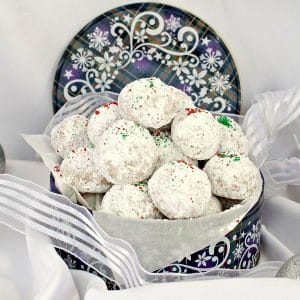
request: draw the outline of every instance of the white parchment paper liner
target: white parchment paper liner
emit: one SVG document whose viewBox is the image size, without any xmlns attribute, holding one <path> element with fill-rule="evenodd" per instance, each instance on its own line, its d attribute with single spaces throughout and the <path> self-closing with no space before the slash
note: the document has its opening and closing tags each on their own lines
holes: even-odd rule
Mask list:
<svg viewBox="0 0 300 300">
<path fill-rule="evenodd" d="M 98 224 L 109 234 L 114 237 L 123 239 L 129 242 L 136 251 L 139 259 L 143 267 L 150 271 L 153 271 L 167 266 L 173 262 L 181 259 L 209 245 L 210 245 L 213 252 L 214 245 L 223 240 L 225 235 L 231 231 L 242 219 L 257 201 L 262 190 L 258 188 L 256 193 L 246 200 L 230 209 L 215 215 L 192 219 L 182 220 L 137 220 L 111 215 L 98 210 L 94 211 L 94 217 Z M 22 135 L 28 144 L 40 155 L 47 168 L 52 171 L 55 165 L 60 164 L 61 159 L 53 149 L 50 143 L 49 133 L 54 126 L 68 116 L 75 114 L 82 114 L 88 117 L 96 108 L 105 103 L 116 99 L 117 94 L 107 93 L 98 94 L 92 93 L 84 96 L 79 96 L 73 100 L 65 104 L 53 118 L 46 129 L 44 134 L 40 135 Z M 88 202 L 82 197 L 78 191 L 63 181 L 59 175 L 59 173 L 53 172 L 56 184 L 61 193 L 72 200 L 85 206 L 90 207 Z M 240 116 L 235 116 L 236 120 Z"/>
</svg>

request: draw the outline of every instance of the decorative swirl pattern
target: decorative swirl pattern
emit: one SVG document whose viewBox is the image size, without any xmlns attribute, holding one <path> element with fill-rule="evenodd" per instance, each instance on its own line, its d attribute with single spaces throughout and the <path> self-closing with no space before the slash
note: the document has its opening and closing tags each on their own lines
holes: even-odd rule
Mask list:
<svg viewBox="0 0 300 300">
<path fill-rule="evenodd" d="M 260 237 L 261 217 L 257 218 L 257 213 L 261 214 L 259 213 L 258 209 L 252 216 L 250 215 L 243 220 L 239 226 L 233 232 L 217 242 L 208 246 L 205 248 L 191 255 L 190 258 L 185 258 L 179 262 L 176 262 L 165 268 L 156 271 L 160 273 L 168 272 L 177 273 L 199 273 L 214 270 L 219 270 L 219 268 L 244 269 L 249 269 L 255 267 L 258 262 L 260 251 Z M 251 217 L 249 222 L 243 225 L 243 222 L 248 220 L 248 217 Z"/>
<path fill-rule="evenodd" d="M 99 17 L 86 26 L 73 40 L 61 60 L 56 76 L 54 88 L 54 96 L 57 107 L 79 95 L 89 92 L 111 91 L 119 92 L 124 85 L 138 78 L 155 76 L 160 78 L 168 84 L 178 87 L 191 96 L 197 106 L 218 112 L 238 113 L 240 105 L 240 84 L 233 61 L 226 47 L 217 35 L 205 23 L 193 16 L 176 8 L 160 4 L 134 4 L 118 8 Z"/>
</svg>

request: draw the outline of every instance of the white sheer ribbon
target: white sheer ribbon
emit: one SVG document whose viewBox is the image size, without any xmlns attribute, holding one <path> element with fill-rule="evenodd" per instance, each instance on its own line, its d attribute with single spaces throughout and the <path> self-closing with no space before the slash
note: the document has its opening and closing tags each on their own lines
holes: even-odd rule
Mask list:
<svg viewBox="0 0 300 300">
<path fill-rule="evenodd" d="M 287 185 L 300 185 L 300 161 L 299 157 L 300 149 L 300 88 L 294 88 L 288 91 L 270 92 L 256 96 L 252 105 L 245 116 L 243 127 L 249 141 L 250 152 L 252 160 L 261 168 L 266 182 L 265 191 L 265 195 L 269 197 L 277 193 L 287 187 Z M 276 149 L 276 154 L 274 154 L 274 149 Z"/>
<path fill-rule="evenodd" d="M 31 230 L 25 230 L 28 228 L 38 232 L 49 238 L 53 246 L 67 251 L 74 255 L 108 279 L 115 282 L 122 288 L 134 287 L 144 285 L 148 283 L 187 280 L 210 279 L 218 277 L 273 277 L 282 263 L 280 262 L 265 263 L 251 270 L 213 270 L 206 273 L 188 274 L 163 273 L 157 274 L 145 271 L 140 264 L 132 247 L 125 241 L 109 237 L 97 224 L 87 209 L 76 205 L 64 196 L 55 194 L 31 182 L 10 175 L 2 174 L 0 178 L 0 222 L 24 234 L 30 234 Z"/>
</svg>

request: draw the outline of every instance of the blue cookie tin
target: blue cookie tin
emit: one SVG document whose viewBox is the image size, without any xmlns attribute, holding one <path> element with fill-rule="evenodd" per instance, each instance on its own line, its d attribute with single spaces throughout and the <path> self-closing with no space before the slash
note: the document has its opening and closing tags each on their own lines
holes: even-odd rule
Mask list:
<svg viewBox="0 0 300 300">
<path fill-rule="evenodd" d="M 213 245 L 210 245 L 193 253 L 189 256 L 180 261 L 176 261 L 170 265 L 155 271 L 159 273 L 165 272 L 180 273 L 194 273 L 205 272 L 209 270 L 217 268 L 232 269 L 249 269 L 255 267 L 258 263 L 260 255 L 261 230 L 262 212 L 263 204 L 264 200 L 262 192 L 256 203 L 238 224 L 218 242 Z M 108 289 L 119 289 L 116 284 L 104 278 L 93 269 L 89 267 L 80 260 L 71 254 L 57 248 L 58 253 L 66 263 L 69 268 L 83 270 L 98 275 L 106 282 Z M 60 193 L 55 185 L 54 178 L 51 173 L 50 182 L 51 192 Z"/>
</svg>

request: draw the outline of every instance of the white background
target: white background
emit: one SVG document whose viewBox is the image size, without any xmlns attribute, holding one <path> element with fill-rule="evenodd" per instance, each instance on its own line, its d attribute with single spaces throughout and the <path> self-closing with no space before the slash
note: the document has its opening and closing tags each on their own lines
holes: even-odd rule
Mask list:
<svg viewBox="0 0 300 300">
<path fill-rule="evenodd" d="M 31 159 L 35 157 L 33 152 L 23 141 L 17 132 L 28 133 L 37 133 L 42 132 L 52 115 L 52 100 L 51 95 L 54 73 L 59 59 L 72 37 L 86 24 L 92 19 L 105 11 L 129 2 L 113 0 L 108 1 L 98 0 L 54 0 L 50 1 L 28 0 L 0 0 L 0 143 L 4 146 L 8 159 Z M 190 11 L 204 20 L 216 30 L 225 42 L 232 53 L 238 68 L 242 82 L 243 112 L 248 106 L 249 101 L 255 94 L 270 90 L 274 90 L 288 88 L 298 83 L 300 78 L 300 44 L 299 40 L 300 26 L 300 1 L 294 0 L 276 1 L 262 0 L 194 0 L 190 1 L 174 0 L 172 1 L 161 1 Z"/>
</svg>

